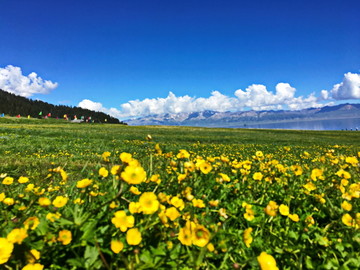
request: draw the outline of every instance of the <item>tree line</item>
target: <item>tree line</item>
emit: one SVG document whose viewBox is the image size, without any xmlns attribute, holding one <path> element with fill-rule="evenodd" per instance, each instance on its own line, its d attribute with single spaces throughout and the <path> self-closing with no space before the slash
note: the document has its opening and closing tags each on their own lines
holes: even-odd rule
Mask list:
<svg viewBox="0 0 360 270">
<path fill-rule="evenodd" d="M 61 119 L 66 118 L 69 120 L 75 120 L 73 119 L 83 120 L 89 122 L 106 123 L 126 124 L 118 119 L 111 116 L 102 112 L 97 112 L 82 108 L 78 107 L 74 107 L 62 105 L 55 105 L 51 104 L 38 100 L 33 100 L 10 93 L 0 89 L 0 115 L 18 116 L 22 116 L 36 118 L 41 118 L 46 117 L 57 118 Z"/>
</svg>

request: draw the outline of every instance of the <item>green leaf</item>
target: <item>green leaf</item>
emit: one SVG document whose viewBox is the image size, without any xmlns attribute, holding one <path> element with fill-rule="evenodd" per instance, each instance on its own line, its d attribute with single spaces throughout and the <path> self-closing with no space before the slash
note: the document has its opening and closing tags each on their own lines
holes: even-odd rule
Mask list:
<svg viewBox="0 0 360 270">
<path fill-rule="evenodd" d="M 89 268 L 97 261 L 99 254 L 97 247 L 88 245 L 87 247 L 86 245 L 85 254 L 84 252 L 85 264 L 86 268 Z"/>
</svg>

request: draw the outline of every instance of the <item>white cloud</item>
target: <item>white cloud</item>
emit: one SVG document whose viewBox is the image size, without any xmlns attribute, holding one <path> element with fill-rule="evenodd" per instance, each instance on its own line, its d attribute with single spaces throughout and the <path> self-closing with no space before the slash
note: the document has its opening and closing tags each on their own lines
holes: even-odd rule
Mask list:
<svg viewBox="0 0 360 270">
<path fill-rule="evenodd" d="M 103 112 L 110 115 L 111 116 L 119 118 L 121 117 L 121 112 L 115 108 L 112 108 L 108 109 L 104 107 L 103 106 L 102 104 L 98 102 L 94 102 L 88 99 L 83 99 L 78 105 L 78 107 L 80 107 L 84 109 L 88 109 L 93 111 L 102 112 Z"/>
<path fill-rule="evenodd" d="M 56 88 L 59 85 L 56 83 L 54 83 L 48 80 L 44 80 L 40 77 L 34 72 L 30 73 L 28 76 L 24 76 L 20 67 L 16 67 L 9 65 L 4 68 L 0 68 L 0 89 L 1 89 L 14 94 L 26 97 L 29 97 L 35 94 L 47 94 Z"/>
<path fill-rule="evenodd" d="M 360 99 L 360 74 L 356 74 L 348 72 L 349 73 L 344 74 L 344 77 L 342 82 L 333 86 L 333 88 L 331 91 L 331 95 L 334 99 L 338 100 L 355 99 Z"/>
<path fill-rule="evenodd" d="M 78 106 L 92 110 L 101 111 L 121 119 L 168 113 L 175 113 L 198 112 L 208 110 L 218 111 L 222 112 L 227 111 L 238 111 L 247 109 L 258 110 L 273 110 L 284 109 L 297 110 L 312 107 L 320 107 L 324 105 L 318 103 L 318 98 L 313 94 L 306 97 L 295 97 L 296 90 L 287 83 L 280 83 L 276 85 L 275 93 L 268 91 L 264 85 L 255 84 L 250 86 L 244 91 L 240 89 L 235 91 L 234 96 L 230 97 L 214 90 L 208 98 L 201 97 L 197 98 L 186 95 L 178 97 L 170 91 L 166 98 L 158 98 L 139 100 L 132 100 L 121 105 L 119 110 L 115 108 L 107 109 L 100 103 L 89 100 L 83 100 Z"/>
</svg>

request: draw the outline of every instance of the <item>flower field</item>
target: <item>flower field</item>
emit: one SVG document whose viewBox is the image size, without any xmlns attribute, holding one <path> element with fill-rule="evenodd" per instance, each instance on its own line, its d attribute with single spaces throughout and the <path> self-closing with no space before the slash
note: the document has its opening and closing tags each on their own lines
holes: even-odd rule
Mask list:
<svg viewBox="0 0 360 270">
<path fill-rule="evenodd" d="M 360 132 L 334 132 L 204 129 L 173 127 L 131 127 L 112 125 L 83 125 L 31 120 L 0 122 L 0 269 L 319 269 L 360 269 Z"/>
</svg>

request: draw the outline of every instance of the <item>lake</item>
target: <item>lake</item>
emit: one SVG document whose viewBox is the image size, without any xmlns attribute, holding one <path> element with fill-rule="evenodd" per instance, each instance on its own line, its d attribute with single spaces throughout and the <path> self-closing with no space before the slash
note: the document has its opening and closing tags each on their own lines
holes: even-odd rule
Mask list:
<svg viewBox="0 0 360 270">
<path fill-rule="evenodd" d="M 238 126 L 238 128 L 248 128 L 271 129 L 285 129 L 308 130 L 352 130 L 357 131 L 355 130 L 360 130 L 360 118 L 350 118 L 346 119 L 340 119 L 318 120 L 295 121 L 289 122 L 282 122 L 262 124 L 249 124 L 245 126 Z"/>
</svg>

